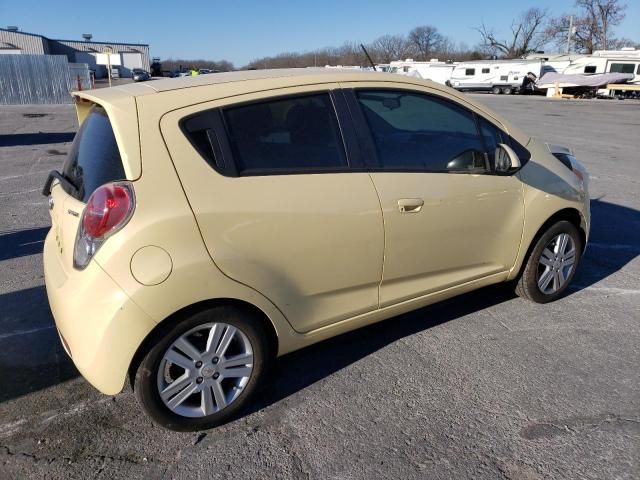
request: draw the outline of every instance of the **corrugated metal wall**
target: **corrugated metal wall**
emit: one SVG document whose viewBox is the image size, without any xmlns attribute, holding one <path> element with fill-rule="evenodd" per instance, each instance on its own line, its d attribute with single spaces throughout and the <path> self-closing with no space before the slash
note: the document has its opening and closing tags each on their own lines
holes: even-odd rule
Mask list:
<svg viewBox="0 0 640 480">
<path fill-rule="evenodd" d="M 0 55 L 0 104 L 8 105 L 29 104 L 49 104 L 72 103 L 70 91 L 78 89 L 73 83 L 68 61 L 66 56 L 56 55 Z"/>
<path fill-rule="evenodd" d="M 104 52 L 106 47 L 110 47 L 113 53 L 140 53 L 142 57 L 142 68 L 150 72 L 150 57 L 148 45 L 125 44 L 102 42 L 93 42 L 65 40 L 55 40 L 51 39 L 49 47 L 52 54 L 66 54 L 71 61 L 75 60 L 76 52 L 99 53 Z"/>
<path fill-rule="evenodd" d="M 22 32 L 15 32 L 3 29 L 0 29 L 0 41 L 14 46 L 21 50 L 23 54 L 49 54 L 48 42 L 41 36 L 33 34 L 29 34 Z"/>
</svg>

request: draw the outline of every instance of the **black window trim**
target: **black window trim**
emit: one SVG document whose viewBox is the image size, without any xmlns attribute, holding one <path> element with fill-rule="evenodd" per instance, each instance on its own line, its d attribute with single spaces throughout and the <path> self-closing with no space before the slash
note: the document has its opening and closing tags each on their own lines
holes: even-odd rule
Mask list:
<svg viewBox="0 0 640 480">
<path fill-rule="evenodd" d="M 193 113 L 180 119 L 179 124 L 182 132 L 194 148 L 213 169 L 222 175 L 235 178 L 257 176 L 305 175 L 316 174 L 345 173 L 365 170 L 350 115 L 345 103 L 341 89 L 326 88 L 305 92 L 275 95 L 255 100 L 248 100 Z M 320 95 L 328 95 L 333 109 L 334 118 L 338 127 L 338 134 L 346 164 L 344 167 L 315 169 L 255 169 L 239 172 L 237 162 L 230 141 L 229 129 L 224 116 L 225 110 L 249 105 L 256 105 L 275 101 L 311 97 Z M 185 124 L 190 118 L 201 116 L 209 121 L 213 135 L 209 136 L 210 142 L 214 136 L 217 146 L 211 141 L 214 154 L 220 152 L 221 160 L 210 161 L 207 155 L 199 149 L 186 130 Z"/>
<path fill-rule="evenodd" d="M 434 93 L 409 88 L 387 87 L 356 87 L 344 89 L 348 104 L 353 117 L 361 144 L 361 149 L 364 153 L 364 158 L 368 160 L 367 164 L 369 172 L 421 173 L 496 175 L 503 176 L 506 174 L 495 172 L 488 163 L 488 150 L 480 129 L 479 118 L 483 119 L 504 133 L 505 138 L 510 139 L 509 135 L 503 128 L 487 118 L 478 114 L 461 103 L 455 102 L 448 98 Z M 444 102 L 450 103 L 467 112 L 472 116 L 477 134 L 482 146 L 488 168 L 482 169 L 453 171 L 431 170 L 420 168 L 387 168 L 383 167 L 377 153 L 372 135 L 360 104 L 355 93 L 362 90 L 371 91 L 385 91 L 404 92 L 432 97 Z"/>
</svg>

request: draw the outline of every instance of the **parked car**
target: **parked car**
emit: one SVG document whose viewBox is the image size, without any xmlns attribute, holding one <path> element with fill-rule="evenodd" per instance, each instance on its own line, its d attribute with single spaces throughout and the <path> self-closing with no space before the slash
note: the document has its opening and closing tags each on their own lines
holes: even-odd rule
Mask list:
<svg viewBox="0 0 640 480">
<path fill-rule="evenodd" d="M 195 87 L 185 80 L 157 80 L 152 92 L 127 85 L 114 89 L 73 92 L 81 125 L 61 172 L 52 171 L 45 187 L 52 223 L 43 251 L 47 293 L 62 344 L 83 376 L 100 391 L 111 396 L 121 391 L 128 375 L 140 404 L 155 422 L 173 430 L 199 430 L 227 422 L 250 402 L 274 358 L 325 339 L 490 284 L 513 281 L 518 295 L 541 304 L 555 300 L 566 292 L 587 244 L 590 220 L 587 172 L 569 151 L 537 141 L 473 100 L 444 86 L 411 77 L 350 70 L 310 70 L 238 71 L 208 76 Z"/>
<path fill-rule="evenodd" d="M 146 81 L 150 79 L 151 77 L 150 73 L 142 69 L 133 68 L 132 73 L 132 77 L 134 81 L 135 82 Z"/>
<path fill-rule="evenodd" d="M 191 70 L 186 68 L 181 68 L 183 69 L 177 69 L 171 72 L 170 75 L 171 78 L 176 78 L 188 76 L 191 76 Z"/>
</svg>

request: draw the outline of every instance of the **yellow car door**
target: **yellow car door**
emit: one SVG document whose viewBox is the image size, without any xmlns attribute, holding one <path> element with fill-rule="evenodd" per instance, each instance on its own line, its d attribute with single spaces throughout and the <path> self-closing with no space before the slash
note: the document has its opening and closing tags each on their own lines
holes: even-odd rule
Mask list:
<svg viewBox="0 0 640 480">
<path fill-rule="evenodd" d="M 318 86 L 279 90 L 276 98 L 272 92 L 262 92 L 208 104 L 191 107 L 166 114 L 161 123 L 162 132 L 211 257 L 220 270 L 230 277 L 253 288 L 272 301 L 284 314 L 298 332 L 307 332 L 378 308 L 378 288 L 381 280 L 384 233 L 380 204 L 368 173 L 353 171 L 343 140 L 329 85 L 318 91 Z"/>
<path fill-rule="evenodd" d="M 421 91 L 402 89 L 361 88 L 351 91 L 352 108 L 369 133 L 373 160 L 371 176 L 382 204 L 385 227 L 385 256 L 380 295 L 381 307 L 440 291 L 494 275 L 502 277 L 514 264 L 520 244 L 524 219 L 522 187 L 517 175 L 494 175 L 491 149 L 507 135 L 497 127 L 451 99 Z"/>
</svg>

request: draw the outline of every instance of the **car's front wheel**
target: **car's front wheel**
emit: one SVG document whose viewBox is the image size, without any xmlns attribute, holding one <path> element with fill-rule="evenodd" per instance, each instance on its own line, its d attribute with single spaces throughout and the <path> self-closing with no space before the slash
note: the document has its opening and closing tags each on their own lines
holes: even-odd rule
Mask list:
<svg viewBox="0 0 640 480">
<path fill-rule="evenodd" d="M 564 294 L 575 274 L 583 248 L 582 239 L 578 230 L 570 221 L 559 221 L 546 230 L 539 238 L 530 253 L 516 286 L 516 293 L 520 296 L 538 303 L 546 303 L 556 300 Z"/>
<path fill-rule="evenodd" d="M 197 313 L 169 328 L 148 351 L 139 364 L 135 377 L 134 390 L 140 404 L 153 420 L 164 427 L 179 431 L 193 431 L 215 427 L 231 419 L 248 401 L 260 383 L 270 356 L 267 338 L 254 317 L 240 310 L 224 306 Z"/>
</svg>

